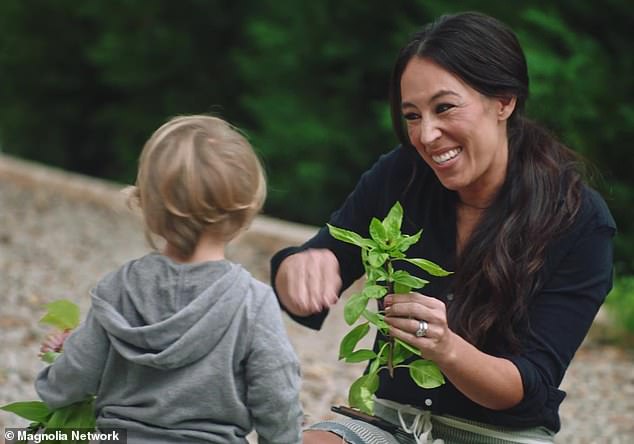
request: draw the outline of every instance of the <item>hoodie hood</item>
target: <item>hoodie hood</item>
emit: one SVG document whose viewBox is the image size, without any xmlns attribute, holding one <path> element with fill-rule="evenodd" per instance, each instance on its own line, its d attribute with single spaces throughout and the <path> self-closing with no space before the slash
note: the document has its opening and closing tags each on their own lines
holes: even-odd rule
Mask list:
<svg viewBox="0 0 634 444">
<path fill-rule="evenodd" d="M 185 366 L 201 358 L 216 347 L 235 317 L 239 316 L 249 290 L 250 274 L 240 266 L 225 260 L 192 264 L 179 264 L 160 254 L 154 253 L 128 263 L 118 271 L 107 276 L 91 293 L 94 315 L 106 332 L 113 346 L 125 359 L 138 364 L 159 368 L 173 368 Z"/>
</svg>

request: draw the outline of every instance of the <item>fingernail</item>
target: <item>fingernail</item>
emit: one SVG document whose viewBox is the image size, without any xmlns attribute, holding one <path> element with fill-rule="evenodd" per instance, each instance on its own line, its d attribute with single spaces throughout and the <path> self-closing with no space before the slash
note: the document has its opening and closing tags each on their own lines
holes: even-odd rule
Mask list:
<svg viewBox="0 0 634 444">
<path fill-rule="evenodd" d="M 389 306 L 393 303 L 393 299 L 391 295 L 389 295 L 384 298 L 384 304 L 387 308 Z"/>
<path fill-rule="evenodd" d="M 389 315 L 391 313 L 392 307 L 386 305 L 384 310 L 386 315 Z"/>
</svg>

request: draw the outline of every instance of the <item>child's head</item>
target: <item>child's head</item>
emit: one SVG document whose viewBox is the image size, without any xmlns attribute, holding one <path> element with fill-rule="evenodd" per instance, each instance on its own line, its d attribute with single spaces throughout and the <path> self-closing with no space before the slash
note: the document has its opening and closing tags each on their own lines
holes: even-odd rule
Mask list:
<svg viewBox="0 0 634 444">
<path fill-rule="evenodd" d="M 249 225 L 262 206 L 266 195 L 266 185 L 262 167 L 249 142 L 231 125 L 219 118 L 201 115 L 175 117 L 157 129 L 145 145 L 140 157 L 137 181 L 132 196 L 138 203 L 143 213 L 149 241 L 154 246 L 149 231 L 163 238 L 185 258 L 190 257 L 203 233 L 207 232 L 221 240 L 227 242 Z"/>
</svg>

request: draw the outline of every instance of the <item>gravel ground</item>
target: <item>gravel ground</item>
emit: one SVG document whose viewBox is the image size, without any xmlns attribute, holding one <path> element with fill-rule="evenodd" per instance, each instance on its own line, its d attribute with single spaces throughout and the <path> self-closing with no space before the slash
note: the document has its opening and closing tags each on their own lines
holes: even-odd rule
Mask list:
<svg viewBox="0 0 634 444">
<path fill-rule="evenodd" d="M 37 399 L 31 383 L 42 364 L 36 357 L 38 346 L 47 330 L 36 323 L 43 314 L 42 305 L 55 299 L 66 298 L 78 303 L 85 314 L 89 304 L 88 291 L 101 276 L 125 262 L 148 251 L 137 219 L 125 210 L 114 186 L 25 164 L 0 156 L 0 306 L 0 405 L 14 401 Z M 568 395 L 561 409 L 563 428 L 557 438 L 557 443 L 634 443 L 634 354 L 617 348 L 599 345 L 598 341 L 587 341 L 577 354 L 562 384 Z M 308 422 L 333 416 L 328 409 L 333 404 L 345 404 L 347 387 L 363 369 L 361 365 L 345 365 L 337 361 L 338 342 L 347 330 L 341 314 L 342 303 L 331 314 L 321 332 L 313 332 L 287 320 L 287 330 L 302 362 L 303 382 L 302 399 Z M 251 230 L 231 244 L 228 253 L 229 258 L 242 264 L 261 280 L 268 281 L 268 259 L 273 252 L 284 246 L 297 243 L 314 230 L 261 217 Z M 0 428 L 24 426 L 26 422 L 0 411 Z"/>
</svg>

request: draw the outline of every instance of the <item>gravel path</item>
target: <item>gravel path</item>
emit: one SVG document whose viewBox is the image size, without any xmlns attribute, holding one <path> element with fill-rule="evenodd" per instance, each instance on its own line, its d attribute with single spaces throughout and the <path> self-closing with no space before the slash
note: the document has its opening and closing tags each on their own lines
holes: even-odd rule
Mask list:
<svg viewBox="0 0 634 444">
<path fill-rule="evenodd" d="M 114 186 L 21 163 L 0 155 L 0 340 L 0 405 L 19 400 L 37 399 L 31 383 L 42 365 L 36 356 L 39 343 L 47 331 L 36 323 L 43 314 L 42 305 L 55 299 L 66 298 L 78 303 L 85 315 L 89 303 L 88 292 L 99 277 L 123 263 L 148 251 L 137 219 L 124 209 Z M 578 353 L 562 385 L 569 395 L 561 408 L 563 427 L 557 438 L 557 443 L 634 443 L 634 354 L 588 341 Z M 333 416 L 329 410 L 331 404 L 345 404 L 347 387 L 362 370 L 362 365 L 345 365 L 337 361 L 338 342 L 347 330 L 341 314 L 342 303 L 331 314 L 321 332 L 315 332 L 301 327 L 291 321 L 287 321 L 288 332 L 301 360 L 304 379 L 302 397 L 308 422 Z M 273 251 L 309 236 L 313 229 L 261 218 L 254 225 L 253 229 L 231 244 L 228 253 L 230 259 L 243 264 L 259 279 L 268 281 L 268 259 Z M 16 417 L 0 411 L 0 428 L 26 425 Z"/>
</svg>

